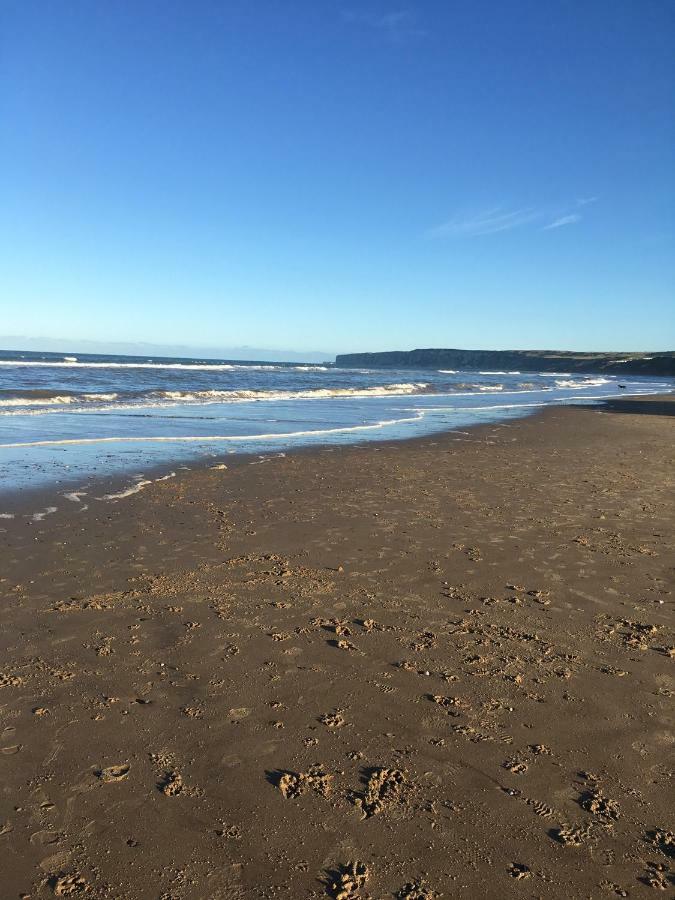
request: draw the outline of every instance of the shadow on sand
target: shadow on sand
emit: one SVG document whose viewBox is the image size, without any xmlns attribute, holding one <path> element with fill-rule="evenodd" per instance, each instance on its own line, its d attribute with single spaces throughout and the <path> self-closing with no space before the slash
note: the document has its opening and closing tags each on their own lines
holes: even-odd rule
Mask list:
<svg viewBox="0 0 675 900">
<path fill-rule="evenodd" d="M 675 395 L 650 398 L 609 399 L 603 402 L 602 409 L 609 412 L 663 416 L 675 416 Z"/>
</svg>

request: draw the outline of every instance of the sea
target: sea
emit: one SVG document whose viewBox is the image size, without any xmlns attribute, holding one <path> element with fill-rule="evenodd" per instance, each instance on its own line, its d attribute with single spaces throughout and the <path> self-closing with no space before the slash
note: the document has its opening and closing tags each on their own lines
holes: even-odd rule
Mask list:
<svg viewBox="0 0 675 900">
<path fill-rule="evenodd" d="M 0 501 L 0 518 L 14 515 L 5 502 L 28 490 L 50 488 L 75 503 L 94 496 L 101 479 L 118 479 L 120 489 L 95 498 L 117 500 L 139 491 L 158 478 L 173 478 L 178 470 L 206 464 L 225 467 L 231 454 L 245 454 L 257 460 L 307 446 L 322 447 L 415 437 L 447 432 L 465 433 L 471 425 L 511 421 L 549 405 L 596 402 L 615 396 L 672 392 L 675 380 L 669 378 L 529 372 L 340 368 L 330 365 L 270 362 L 0 351 Z"/>
</svg>

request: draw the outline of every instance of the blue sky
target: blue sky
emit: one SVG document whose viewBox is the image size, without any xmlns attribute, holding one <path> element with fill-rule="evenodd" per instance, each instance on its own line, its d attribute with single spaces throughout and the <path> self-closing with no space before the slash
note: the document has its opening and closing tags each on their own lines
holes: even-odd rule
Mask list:
<svg viewBox="0 0 675 900">
<path fill-rule="evenodd" d="M 669 0 L 402 2 L 139 0 L 4 0 L 0 12 L 0 330 L 4 335 L 221 346 L 249 345 L 334 352 L 440 346 L 481 348 L 674 349 L 675 264 L 675 5 Z"/>
</svg>

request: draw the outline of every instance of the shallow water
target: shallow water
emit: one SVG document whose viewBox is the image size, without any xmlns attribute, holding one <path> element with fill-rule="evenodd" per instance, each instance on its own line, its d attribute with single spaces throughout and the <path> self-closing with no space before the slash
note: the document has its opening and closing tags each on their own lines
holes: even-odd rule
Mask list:
<svg viewBox="0 0 675 900">
<path fill-rule="evenodd" d="M 549 404 L 596 400 L 619 395 L 673 391 L 673 379 L 574 375 L 568 373 L 456 372 L 445 370 L 336 369 L 329 366 L 69 355 L 0 352 L 0 492 L 6 496 L 20 489 L 55 486 L 61 490 L 85 489 L 93 477 L 129 475 L 130 490 L 136 491 L 147 470 L 191 464 L 236 453 L 268 454 L 300 447 L 414 437 L 517 418 Z"/>
</svg>

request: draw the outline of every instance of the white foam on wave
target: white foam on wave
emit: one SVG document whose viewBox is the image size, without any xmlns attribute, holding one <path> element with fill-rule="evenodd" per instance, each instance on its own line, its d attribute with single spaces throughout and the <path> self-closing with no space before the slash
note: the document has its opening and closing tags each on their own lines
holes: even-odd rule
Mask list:
<svg viewBox="0 0 675 900">
<path fill-rule="evenodd" d="M 522 373 L 518 371 L 480 371 L 479 374 L 482 375 L 519 375 Z"/>
<path fill-rule="evenodd" d="M 376 386 L 368 388 L 322 389 L 302 391 L 204 391 L 190 392 L 174 391 L 154 392 L 154 399 L 140 398 L 134 402 L 89 404 L 81 407 L 69 404 L 67 413 L 116 412 L 149 410 L 172 408 L 179 404 L 194 405 L 241 403 L 256 401 L 330 400 L 342 400 L 421 395 L 432 397 L 464 397 L 497 392 L 506 395 L 551 392 L 552 388 L 548 387 L 505 390 L 505 385 L 466 385 L 471 391 L 430 391 L 428 383 Z M 0 416 L 32 416 L 63 412 L 57 405 L 47 407 L 0 409 Z M 572 380 L 556 382 L 556 389 L 579 390 L 614 383 L 612 379 L 598 378 L 579 381 Z M 671 388 L 665 384 L 654 382 L 652 390 L 646 392 L 670 392 Z M 643 393 L 636 387 L 632 392 Z M 98 398 L 104 395 L 90 395 Z"/>
<path fill-rule="evenodd" d="M 153 483 L 152 480 L 138 480 L 134 485 L 127 489 L 120 492 L 107 494 L 96 499 L 103 500 L 113 500 L 122 499 L 137 493 L 139 492 L 147 486 Z"/>
<path fill-rule="evenodd" d="M 13 398 L 6 401 L 0 401 L 0 416 L 17 415 L 38 415 L 60 412 L 63 405 L 68 405 L 68 413 L 89 412 L 97 401 L 96 411 L 115 411 L 172 406 L 178 403 L 193 404 L 261 402 L 303 400 L 348 399 L 364 399 L 376 397 L 403 396 L 424 392 L 428 387 L 428 383 L 402 383 L 358 388 L 325 388 L 298 390 L 218 390 L 184 391 L 178 390 L 154 391 L 134 402 L 126 402 L 110 405 L 119 395 L 92 394 L 82 395 L 69 395 L 39 399 L 31 398 L 27 401 Z M 77 407 L 79 401 L 85 406 Z"/>
<path fill-rule="evenodd" d="M 552 389 L 547 387 L 509 390 L 504 390 L 502 385 L 494 388 L 493 391 L 499 391 L 499 393 L 505 396 L 525 394 L 544 393 L 549 393 Z M 472 391 L 443 392 L 436 395 L 429 395 L 432 400 L 436 397 L 449 397 L 453 398 L 464 397 L 480 397 L 482 393 L 472 389 Z M 486 392 L 490 393 L 490 387 Z"/>
<path fill-rule="evenodd" d="M 45 517 L 52 514 L 57 511 L 57 507 L 50 506 L 34 514 L 28 518 L 35 522 L 41 522 Z"/>
<path fill-rule="evenodd" d="M 301 431 L 244 435 L 134 436 L 113 436 L 94 438 L 77 438 L 46 440 L 0 444 L 0 449 L 10 449 L 34 447 L 80 445 L 114 443 L 139 443 L 214 442 L 245 442 L 263 440 L 274 440 L 310 436 L 321 436 L 329 434 L 346 433 L 380 429 L 393 425 L 410 423 L 421 420 L 424 415 L 424 410 L 415 410 L 415 415 L 395 419 L 385 420 L 370 424 Z"/>
<path fill-rule="evenodd" d="M 454 412 L 458 413 L 497 409 L 514 409 L 532 407 L 541 407 L 566 402 L 562 400 L 557 400 L 529 402 L 522 402 L 506 404 L 482 404 L 478 406 L 436 406 L 423 408 L 425 412 Z M 508 392 L 512 394 L 517 392 Z"/>
<path fill-rule="evenodd" d="M 235 390 L 173 391 L 156 391 L 152 396 L 162 399 L 189 401 L 233 402 L 308 399 L 328 399 L 345 397 L 358 398 L 414 394 L 422 391 L 428 387 L 428 383 L 400 383 L 356 388 L 323 388 L 300 390 L 281 390 L 271 391 L 247 389 Z"/>
<path fill-rule="evenodd" d="M 601 377 L 599 378 L 590 378 L 577 381 L 573 379 L 569 380 L 556 380 L 555 384 L 561 388 L 569 388 L 576 389 L 597 386 L 604 384 L 611 383 L 610 379 Z"/>
<path fill-rule="evenodd" d="M 426 412 L 454 412 L 461 413 L 467 411 L 478 411 L 496 409 L 513 409 L 535 407 L 560 406 L 579 404 L 584 404 L 590 401 L 603 401 L 618 398 L 625 399 L 626 393 L 586 395 L 579 397 L 561 397 L 533 402 L 522 402 L 506 404 L 483 404 L 479 406 L 438 406 L 419 408 Z M 672 393 L 674 389 L 664 388 L 657 390 L 638 390 L 631 392 L 631 396 L 643 395 L 648 396 L 657 393 Z M 506 395 L 520 393 L 535 393 L 536 391 L 505 392 Z M 451 397 L 459 395 L 443 395 Z"/>
<path fill-rule="evenodd" d="M 56 395 L 45 397 L 22 397 L 0 398 L 0 407 L 21 407 L 44 406 L 59 406 L 80 403 L 110 402 L 115 400 L 119 395 L 116 393 L 85 393 L 81 394 Z"/>
<path fill-rule="evenodd" d="M 437 371 L 441 374 L 457 374 L 459 370 L 439 370 Z"/>
<path fill-rule="evenodd" d="M 535 388 L 526 388 L 510 390 L 504 390 L 504 385 L 490 386 L 470 385 L 473 389 L 469 391 L 443 391 L 436 394 L 426 394 L 431 399 L 449 397 L 453 398 L 464 397 L 479 397 L 483 393 L 499 392 L 504 395 L 513 395 L 543 393 L 548 393 L 553 389 L 549 387 Z"/>
<path fill-rule="evenodd" d="M 175 471 L 169 474 L 155 479 L 142 479 L 137 481 L 130 487 L 120 492 L 103 495 L 103 496 L 96 499 L 103 500 L 114 500 L 123 499 L 139 492 L 148 486 L 154 483 L 168 480 L 176 476 Z"/>
<path fill-rule="evenodd" d="M 68 492 L 63 494 L 64 498 L 72 502 L 80 503 L 82 497 L 87 496 L 87 491 L 74 491 L 72 492 Z"/>
</svg>

